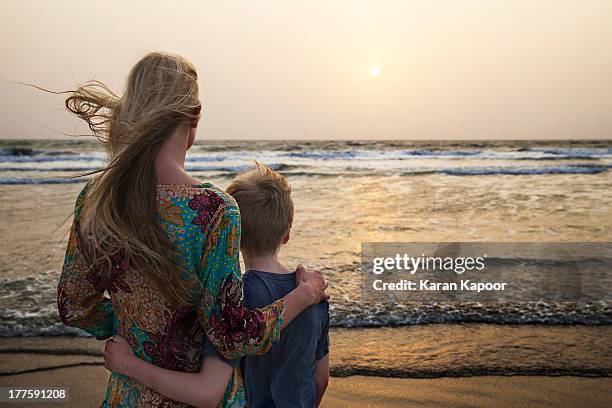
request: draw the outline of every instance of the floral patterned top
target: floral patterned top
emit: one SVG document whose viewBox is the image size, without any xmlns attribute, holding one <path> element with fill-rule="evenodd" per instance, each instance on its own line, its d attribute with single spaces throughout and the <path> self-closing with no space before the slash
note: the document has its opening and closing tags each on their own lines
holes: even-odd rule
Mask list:
<svg viewBox="0 0 612 408">
<path fill-rule="evenodd" d="M 84 188 L 77 199 L 70 236 L 58 289 L 58 308 L 60 317 L 65 324 L 83 329 L 99 339 L 107 339 L 116 333 L 127 338 L 137 356 L 160 367 L 185 372 L 198 372 L 201 366 L 203 342 L 208 339 L 219 353 L 229 359 L 264 353 L 279 339 L 284 305 L 282 300 L 261 309 L 248 310 L 244 304 L 239 260 L 240 216 L 236 203 L 231 196 L 208 183 L 196 186 L 178 185 L 158 185 L 157 192 L 159 223 L 177 250 L 186 277 L 195 277 L 199 282 L 187 279 L 197 295 L 192 306 L 179 309 L 168 304 L 155 285 L 131 267 L 127 259 L 115 259 L 110 271 L 100 271 L 86 264 L 78 249 L 77 240 L 83 239 L 80 233 L 79 218 L 81 208 L 88 186 Z M 111 374 L 102 407 L 181 407 L 185 405 L 169 399 L 125 376 Z M 221 405 L 227 407 L 245 407 L 245 398 L 239 368 L 235 368 Z"/>
</svg>

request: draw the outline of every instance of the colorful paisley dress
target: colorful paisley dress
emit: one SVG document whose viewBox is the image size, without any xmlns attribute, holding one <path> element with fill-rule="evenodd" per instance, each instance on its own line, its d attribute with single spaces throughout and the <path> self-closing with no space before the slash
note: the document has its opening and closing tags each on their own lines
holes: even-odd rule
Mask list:
<svg viewBox="0 0 612 408">
<path fill-rule="evenodd" d="M 158 185 L 157 192 L 159 223 L 177 250 L 185 279 L 195 290 L 193 306 L 182 308 L 172 307 L 166 302 L 156 286 L 131 267 L 127 259 L 114 258 L 111 270 L 102 271 L 89 267 L 79 254 L 77 240 L 82 239 L 79 227 L 79 214 L 88 186 L 81 191 L 75 207 L 74 218 L 58 290 L 58 308 L 60 317 L 65 324 L 81 328 L 99 339 L 105 339 L 117 334 L 127 338 L 137 356 L 160 367 L 185 372 L 198 372 L 201 366 L 203 341 L 209 341 L 221 355 L 229 359 L 265 353 L 279 337 L 284 307 L 282 300 L 261 309 L 249 310 L 244 305 L 239 259 L 240 215 L 236 203 L 231 196 L 209 184 L 195 185 Z M 111 374 L 102 407 L 180 407 L 184 406 L 124 376 Z M 225 407 L 245 407 L 245 397 L 239 368 L 235 368 L 221 405 Z"/>
</svg>

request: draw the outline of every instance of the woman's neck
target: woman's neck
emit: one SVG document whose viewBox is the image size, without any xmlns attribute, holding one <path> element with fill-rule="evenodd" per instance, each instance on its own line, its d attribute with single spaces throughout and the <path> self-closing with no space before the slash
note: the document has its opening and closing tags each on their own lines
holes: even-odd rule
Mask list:
<svg viewBox="0 0 612 408">
<path fill-rule="evenodd" d="M 188 146 L 189 132 L 189 126 L 180 124 L 170 137 L 165 142 L 158 153 L 155 160 L 155 167 L 157 182 L 161 184 L 199 184 L 200 182 L 188 174 L 185 170 L 185 159 Z"/>
</svg>

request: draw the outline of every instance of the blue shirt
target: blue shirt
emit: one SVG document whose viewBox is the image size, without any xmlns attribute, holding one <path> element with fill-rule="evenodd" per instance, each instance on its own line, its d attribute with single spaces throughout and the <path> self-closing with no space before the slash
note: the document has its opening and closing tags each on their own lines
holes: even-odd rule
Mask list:
<svg viewBox="0 0 612 408">
<path fill-rule="evenodd" d="M 278 342 L 273 343 L 271 348 L 265 355 L 242 358 L 242 370 L 245 384 L 247 400 L 251 408 L 267 408 L 272 407 L 287 408 L 298 407 L 311 408 L 315 406 L 316 400 L 315 375 L 315 363 L 329 353 L 329 314 L 327 302 L 322 302 L 306 309 L 291 322 L 283 331 Z M 249 309 L 264 307 L 285 296 L 296 287 L 295 273 L 281 274 L 250 270 L 243 276 L 245 301 Z"/>
</svg>

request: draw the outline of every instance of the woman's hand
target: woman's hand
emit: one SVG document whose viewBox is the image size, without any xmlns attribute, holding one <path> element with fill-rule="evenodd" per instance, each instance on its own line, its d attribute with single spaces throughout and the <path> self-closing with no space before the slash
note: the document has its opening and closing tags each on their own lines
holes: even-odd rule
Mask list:
<svg viewBox="0 0 612 408">
<path fill-rule="evenodd" d="M 296 281 L 297 287 L 284 297 L 284 310 L 282 316 L 282 329 L 286 328 L 291 321 L 304 310 L 310 306 L 329 299 L 331 297 L 325 293 L 327 285 L 321 271 L 307 271 L 303 265 L 298 265 L 296 272 Z"/>
<path fill-rule="evenodd" d="M 133 353 L 132 348 L 126 339 L 120 336 L 115 336 L 111 339 L 107 340 L 103 354 L 105 362 L 104 367 L 113 372 L 113 373 L 125 375 L 129 376 L 128 372 L 132 362 L 136 357 Z"/>
<path fill-rule="evenodd" d="M 331 297 L 325 293 L 328 285 L 320 271 L 307 271 L 303 265 L 298 265 L 296 272 L 296 283 L 298 287 L 303 287 L 308 290 L 312 300 L 312 304 L 316 304 L 322 301 L 328 300 Z"/>
</svg>

